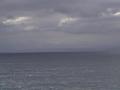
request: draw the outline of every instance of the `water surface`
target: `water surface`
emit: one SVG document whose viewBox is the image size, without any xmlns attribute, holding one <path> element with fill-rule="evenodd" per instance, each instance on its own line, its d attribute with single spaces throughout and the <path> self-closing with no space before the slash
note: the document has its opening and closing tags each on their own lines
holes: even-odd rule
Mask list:
<svg viewBox="0 0 120 90">
<path fill-rule="evenodd" d="M 3 90 L 120 90 L 120 65 L 119 56 L 112 55 L 114 56 L 109 55 L 92 53 L 82 53 L 84 54 L 78 53 L 43 53 L 39 54 L 1 54 L 0 57 L 0 89 Z"/>
</svg>

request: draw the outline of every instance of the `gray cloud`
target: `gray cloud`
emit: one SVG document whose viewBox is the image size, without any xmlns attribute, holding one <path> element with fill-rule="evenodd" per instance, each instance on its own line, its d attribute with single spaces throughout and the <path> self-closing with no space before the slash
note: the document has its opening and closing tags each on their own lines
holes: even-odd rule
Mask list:
<svg viewBox="0 0 120 90">
<path fill-rule="evenodd" d="M 119 47 L 120 45 L 119 35 L 120 33 L 120 1 L 118 0 L 63 0 L 65 1 L 57 0 L 1 0 L 0 7 L 0 52 L 6 52 L 27 51 L 50 51 L 59 50 L 57 51 L 68 49 L 76 50 L 77 49 L 81 51 L 82 50 L 98 50 L 98 51 L 107 49 L 108 48 Z"/>
</svg>

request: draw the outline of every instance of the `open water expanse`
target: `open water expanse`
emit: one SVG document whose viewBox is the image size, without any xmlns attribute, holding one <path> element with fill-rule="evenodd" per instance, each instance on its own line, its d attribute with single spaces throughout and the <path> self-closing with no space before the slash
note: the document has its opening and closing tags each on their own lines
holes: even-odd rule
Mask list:
<svg viewBox="0 0 120 90">
<path fill-rule="evenodd" d="M 120 59 L 118 55 L 110 55 L 91 53 L 43 53 L 39 54 L 0 54 L 0 90 L 120 90 Z"/>
</svg>

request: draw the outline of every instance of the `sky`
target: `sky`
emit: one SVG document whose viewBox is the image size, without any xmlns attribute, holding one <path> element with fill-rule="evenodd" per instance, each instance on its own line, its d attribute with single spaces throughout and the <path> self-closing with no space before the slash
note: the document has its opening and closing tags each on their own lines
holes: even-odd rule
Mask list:
<svg viewBox="0 0 120 90">
<path fill-rule="evenodd" d="M 0 0 L 0 53 L 7 52 L 51 52 L 58 51 L 56 52 L 63 51 L 108 51 L 112 52 L 116 51 L 119 52 L 120 50 L 120 0 Z"/>
</svg>

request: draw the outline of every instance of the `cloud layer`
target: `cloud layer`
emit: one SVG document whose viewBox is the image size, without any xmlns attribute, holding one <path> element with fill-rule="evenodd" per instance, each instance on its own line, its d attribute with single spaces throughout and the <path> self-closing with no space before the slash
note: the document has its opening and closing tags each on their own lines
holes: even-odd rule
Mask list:
<svg viewBox="0 0 120 90">
<path fill-rule="evenodd" d="M 0 7 L 0 52 L 17 52 L 38 51 L 65 51 L 69 50 L 74 51 L 99 51 L 109 49 L 109 48 L 120 47 L 120 39 L 119 41 L 120 35 L 120 1 L 118 0 L 62 0 L 64 1 L 58 0 L 1 0 Z"/>
</svg>

